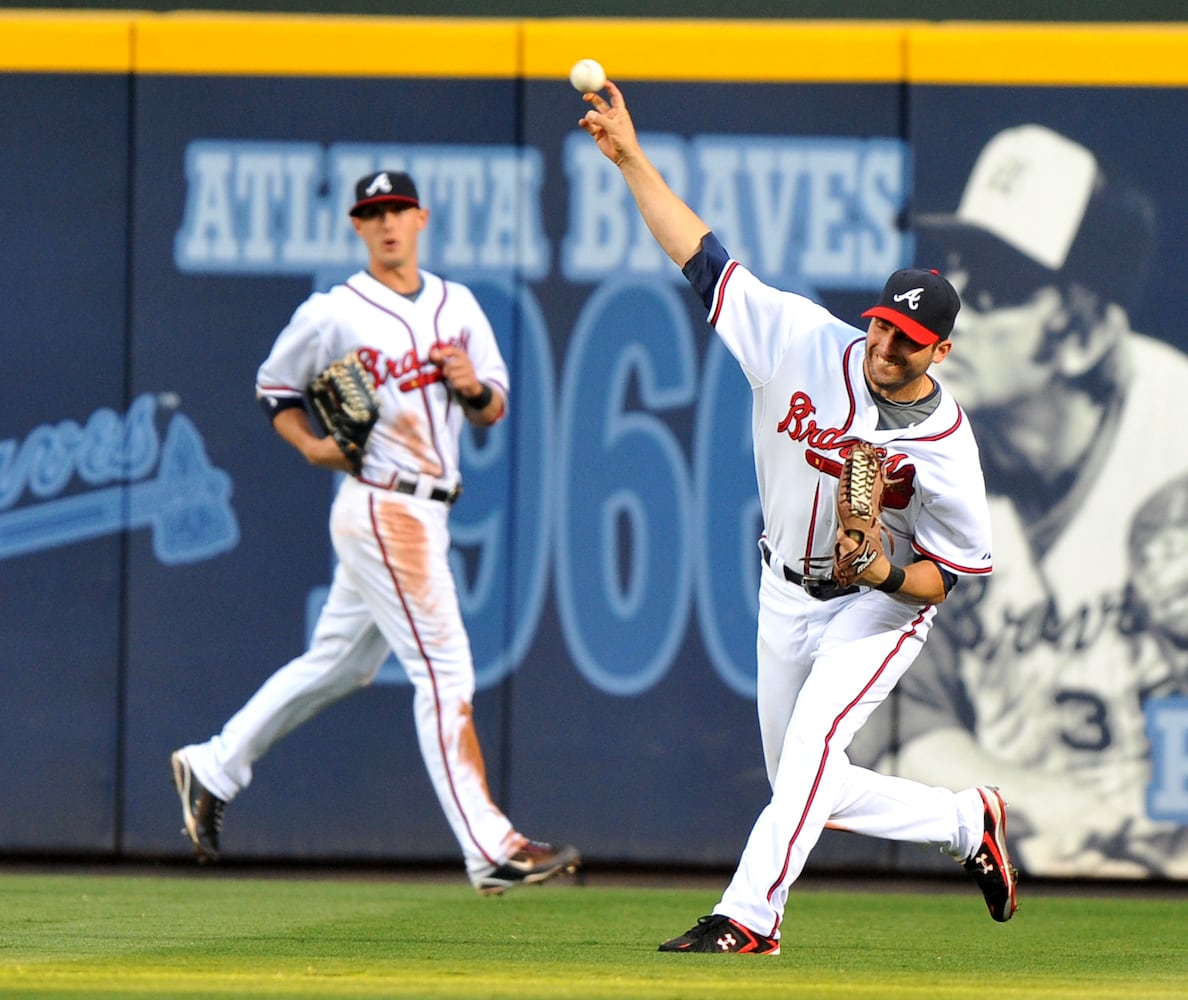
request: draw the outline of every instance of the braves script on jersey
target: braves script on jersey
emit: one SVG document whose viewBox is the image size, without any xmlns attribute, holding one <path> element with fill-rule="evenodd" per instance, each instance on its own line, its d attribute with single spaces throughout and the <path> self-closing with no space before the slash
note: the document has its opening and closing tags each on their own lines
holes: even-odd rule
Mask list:
<svg viewBox="0 0 1188 1000">
<path fill-rule="evenodd" d="M 977 448 L 964 413 L 950 396 L 943 394 L 938 408 L 917 426 L 905 429 L 878 430 L 879 413 L 863 376 L 863 334 L 808 299 L 766 286 L 735 261 L 724 271 L 710 315 L 710 322 L 742 367 L 752 387 L 755 460 L 769 545 L 790 567 L 806 576 L 828 576 L 834 543 L 837 479 L 847 442 L 860 438 L 876 445 L 892 481 L 884 497 L 883 524 L 895 540 L 892 562 L 906 566 L 917 552 L 959 575 L 990 572 L 989 522 Z"/>
<path fill-rule="evenodd" d="M 468 288 L 422 271 L 424 286 L 414 302 L 390 289 L 362 270 L 326 293 L 315 293 L 298 309 L 258 372 L 257 389 L 263 397 L 300 398 L 313 375 L 332 361 L 355 349 L 375 379 L 381 415 L 368 440 L 360 480 L 388 488 L 399 474 L 426 476 L 448 489 L 459 482 L 459 434 L 465 418 L 462 409 L 441 378 L 439 369 L 427 359 L 430 348 L 438 344 L 454 344 L 467 350 L 479 380 L 497 386 L 508 396 L 508 372 L 487 318 Z"/>
</svg>

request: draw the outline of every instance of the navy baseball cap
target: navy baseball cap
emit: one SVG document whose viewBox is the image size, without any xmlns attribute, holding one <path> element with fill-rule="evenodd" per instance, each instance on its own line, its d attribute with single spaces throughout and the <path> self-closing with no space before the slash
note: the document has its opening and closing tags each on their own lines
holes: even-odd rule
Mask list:
<svg viewBox="0 0 1188 1000">
<path fill-rule="evenodd" d="M 863 318 L 877 317 L 893 324 L 903 331 L 908 338 L 921 345 L 933 344 L 950 336 L 961 304 L 958 294 L 952 285 L 935 269 L 906 268 L 894 272 L 887 280 L 879 303 L 862 313 Z"/>
<path fill-rule="evenodd" d="M 910 222 L 929 251 L 942 250 L 947 269 L 968 272 L 969 283 L 962 287 L 968 302 L 976 308 L 981 289 L 989 290 L 995 304 L 1024 302 L 1037 288 L 1074 281 L 1114 302 L 1131 307 L 1141 299 L 1156 241 L 1156 211 L 1150 198 L 1104 167 L 1087 147 L 1047 127 L 1032 123 L 1006 128 L 991 138 L 979 154 L 954 214 L 915 214 Z"/>
<path fill-rule="evenodd" d="M 357 181 L 355 189 L 356 201 L 349 211 L 350 215 L 355 216 L 363 207 L 384 203 L 394 203 L 398 206 L 419 208 L 417 188 L 408 173 L 388 170 L 369 174 Z"/>
</svg>

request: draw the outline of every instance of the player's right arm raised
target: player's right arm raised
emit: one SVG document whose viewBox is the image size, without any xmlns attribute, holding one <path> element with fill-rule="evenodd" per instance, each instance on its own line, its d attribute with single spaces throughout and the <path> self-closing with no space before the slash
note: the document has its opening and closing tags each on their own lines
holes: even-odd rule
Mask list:
<svg viewBox="0 0 1188 1000">
<path fill-rule="evenodd" d="M 610 103 L 598 93 L 585 93 L 582 98 L 592 105 L 578 124 L 595 140 L 601 152 L 619 168 L 636 202 L 642 217 L 660 246 L 677 265 L 682 267 L 699 251 L 701 239 L 710 229 L 685 202 L 676 195 L 643 151 L 621 92 L 613 82 L 607 81 L 604 88 L 610 96 Z"/>
</svg>

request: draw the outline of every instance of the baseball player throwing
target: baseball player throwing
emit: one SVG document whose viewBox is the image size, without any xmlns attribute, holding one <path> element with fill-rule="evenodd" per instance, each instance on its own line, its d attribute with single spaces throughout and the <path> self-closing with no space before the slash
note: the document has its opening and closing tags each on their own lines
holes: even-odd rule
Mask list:
<svg viewBox="0 0 1188 1000">
<path fill-rule="evenodd" d="M 315 293 L 299 307 L 258 371 L 257 392 L 279 435 L 316 466 L 346 472 L 354 468 L 334 439 L 313 433 L 303 404 L 305 388 L 331 362 L 355 351 L 375 380 L 380 416 L 367 441 L 359 473 L 344 478 L 332 506 L 330 528 L 338 565 L 308 651 L 276 672 L 212 739 L 173 752 L 172 770 L 188 835 L 200 860 L 217 861 L 224 807 L 250 783 L 253 765 L 282 737 L 332 703 L 370 683 L 391 648 L 413 684 L 415 720 L 421 752 L 442 808 L 462 850 L 469 878 L 480 894 L 498 894 L 518 884 L 541 882 L 579 866 L 577 850 L 528 840 L 491 801 L 472 715 L 474 668 L 447 554 L 449 510 L 460 492 L 459 439 L 465 418 L 478 425 L 492 425 L 505 413 L 509 375 L 487 318 L 468 288 L 418 269 L 418 237 L 429 217 L 408 174 L 383 170 L 359 180 L 350 216 L 369 253 L 369 266 L 326 293 Z"/>
<path fill-rule="evenodd" d="M 765 525 L 758 628 L 758 711 L 771 798 L 752 828 L 735 874 L 712 914 L 659 947 L 661 951 L 777 954 L 787 895 L 825 825 L 883 838 L 934 845 L 956 858 L 977 881 L 993 919 L 1006 922 L 1015 910 L 1015 874 L 1007 853 L 1005 804 L 995 787 L 972 787 L 956 793 L 850 765 L 845 752 L 852 738 L 920 652 L 940 603 L 960 577 L 990 573 L 989 516 L 977 448 L 964 413 L 927 371 L 950 353 L 949 336 L 960 304 L 954 288 L 935 271 L 908 269 L 890 275 L 879 303 L 862 315 L 871 320 L 866 336 L 806 298 L 767 286 L 729 256 L 701 219 L 671 190 L 641 148 L 620 89 L 607 82 L 609 100 L 593 92 L 583 96 L 591 106 L 579 124 L 620 170 L 649 229 L 706 304 L 709 322 L 740 364 L 752 388 L 754 453 Z M 860 440 L 874 445 L 890 476 L 882 523 L 892 542 L 846 587 L 831 577 L 836 545 L 844 557 L 856 544 L 837 527 L 836 500 L 841 463 Z"/>
</svg>

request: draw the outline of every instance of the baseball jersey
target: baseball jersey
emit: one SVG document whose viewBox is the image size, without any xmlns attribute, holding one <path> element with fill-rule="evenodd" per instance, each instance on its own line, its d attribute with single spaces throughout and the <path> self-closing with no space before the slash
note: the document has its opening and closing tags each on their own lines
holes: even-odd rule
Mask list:
<svg viewBox="0 0 1188 1000">
<path fill-rule="evenodd" d="M 359 479 L 374 485 L 390 486 L 398 476 L 429 476 L 448 488 L 460 482 L 459 437 L 465 413 L 436 366 L 427 359 L 434 345 L 455 345 L 467 351 L 479 381 L 494 385 L 508 398 L 508 371 L 487 318 L 469 288 L 421 270 L 422 288 L 414 300 L 392 290 L 362 270 L 324 293 L 315 293 L 300 305 L 257 373 L 257 394 L 274 405 L 290 405 L 300 400 L 314 375 L 351 351 L 358 351 L 365 366 L 375 376 L 380 416 L 369 438 Z"/>
<path fill-rule="evenodd" d="M 930 558 L 956 575 L 984 575 L 991 571 L 990 526 L 978 449 L 964 412 L 942 386 L 937 408 L 914 426 L 879 430 L 879 412 L 863 373 L 865 334 L 805 297 L 768 286 L 732 259 L 722 269 L 708 304 L 708 320 L 742 368 L 753 390 L 752 427 L 756 470 L 768 544 L 790 568 L 806 576 L 829 577 L 837 529 L 836 504 L 838 476 L 848 443 L 860 438 L 876 446 L 893 481 L 884 494 L 883 523 L 894 543 L 887 554 L 896 565 L 907 565 L 916 556 Z"/>
</svg>

